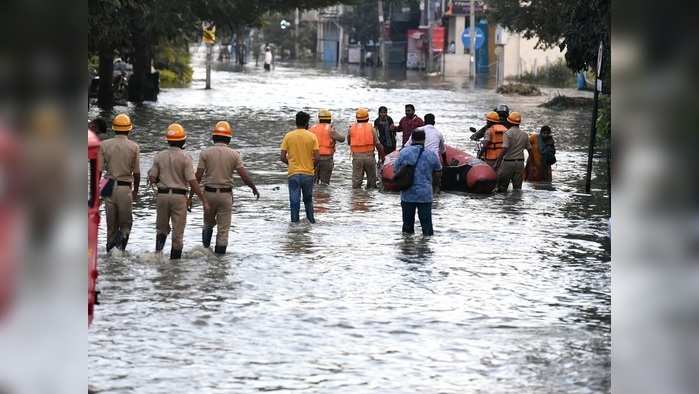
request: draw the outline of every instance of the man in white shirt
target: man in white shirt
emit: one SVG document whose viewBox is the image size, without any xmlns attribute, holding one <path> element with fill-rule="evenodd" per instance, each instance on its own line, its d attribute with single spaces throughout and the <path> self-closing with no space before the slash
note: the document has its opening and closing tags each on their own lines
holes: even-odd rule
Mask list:
<svg viewBox="0 0 699 394">
<path fill-rule="evenodd" d="M 273 56 L 270 48 L 266 46 L 265 50 L 264 59 L 264 70 L 266 71 L 270 71 L 273 60 Z"/>
<path fill-rule="evenodd" d="M 433 113 L 429 113 L 424 116 L 424 121 L 425 125 L 417 128 L 414 130 L 421 130 L 425 132 L 425 136 L 424 149 L 427 151 L 433 152 L 442 165 L 445 166 L 449 163 L 446 162 L 446 152 L 444 140 L 442 133 L 437 129 L 435 127 L 435 117 Z M 433 177 L 433 188 L 435 193 L 439 193 L 441 182 L 441 174 Z M 412 144 L 412 135 L 406 143 L 406 146 Z"/>
</svg>

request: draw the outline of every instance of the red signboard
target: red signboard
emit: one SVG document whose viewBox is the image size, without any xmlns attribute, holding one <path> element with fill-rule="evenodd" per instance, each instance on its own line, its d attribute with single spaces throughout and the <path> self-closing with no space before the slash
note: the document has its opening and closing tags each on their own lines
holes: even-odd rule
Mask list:
<svg viewBox="0 0 699 394">
<path fill-rule="evenodd" d="M 437 52 L 440 53 L 444 51 L 445 41 L 445 28 L 441 26 L 435 26 L 432 30 L 432 48 L 433 52 Z"/>
</svg>

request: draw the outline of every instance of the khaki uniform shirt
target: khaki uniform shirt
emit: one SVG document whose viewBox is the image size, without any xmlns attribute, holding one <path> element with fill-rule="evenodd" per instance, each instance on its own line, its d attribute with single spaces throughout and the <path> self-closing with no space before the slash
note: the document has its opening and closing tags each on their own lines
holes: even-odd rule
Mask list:
<svg viewBox="0 0 699 394">
<path fill-rule="evenodd" d="M 513 126 L 503 134 L 503 148 L 509 148 L 507 152 L 503 157 L 504 160 L 509 160 L 524 159 L 523 151 L 527 149 L 531 150 L 531 145 L 528 134 L 520 129 L 518 126 Z"/>
<path fill-rule="evenodd" d="M 152 167 L 149 171 L 148 175 L 157 178 L 157 188 L 187 189 L 188 182 L 195 179 L 192 160 L 180 147 L 171 147 L 160 152 L 155 156 Z"/>
<path fill-rule="evenodd" d="M 198 168 L 204 171 L 203 181 L 204 185 L 212 187 L 221 188 L 233 187 L 233 173 L 244 166 L 243 162 L 239 153 L 226 144 L 221 143 L 217 143 L 213 146 L 208 148 L 201 152 L 199 157 Z"/>
<path fill-rule="evenodd" d="M 102 168 L 106 171 L 107 177 L 120 181 L 129 182 L 133 182 L 133 174 L 140 174 L 139 158 L 140 152 L 138 144 L 130 140 L 124 135 L 118 135 L 101 143 L 101 153 L 100 157 Z"/>
</svg>

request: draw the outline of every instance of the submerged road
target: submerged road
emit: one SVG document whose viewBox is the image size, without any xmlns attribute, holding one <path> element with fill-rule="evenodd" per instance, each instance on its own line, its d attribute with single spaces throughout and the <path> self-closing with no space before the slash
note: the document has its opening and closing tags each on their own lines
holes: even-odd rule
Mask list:
<svg viewBox="0 0 699 394">
<path fill-rule="evenodd" d="M 227 256 L 219 259 L 200 246 L 202 211 L 198 203 L 188 217 L 183 260 L 174 262 L 155 254 L 155 195 L 144 186 L 134 209 L 134 224 L 127 253 L 105 254 L 103 220 L 100 235 L 100 300 L 89 335 L 89 384 L 95 392 L 182 393 L 248 393 L 266 391 L 313 393 L 450 393 L 597 392 L 610 390 L 611 338 L 610 255 L 607 222 L 609 212 L 604 171 L 595 171 L 592 196 L 582 195 L 590 114 L 582 110 L 559 112 L 537 107 L 545 98 L 504 97 L 486 89 L 471 90 L 458 81 L 429 82 L 418 75 L 364 75 L 312 68 L 279 66 L 269 74 L 253 67 L 248 72 L 213 71 L 213 90 L 203 90 L 203 70 L 198 62 L 192 88 L 163 90 L 157 102 L 124 109 L 136 124 L 132 138 L 141 145 L 141 174 L 149 170 L 155 153 L 164 147 L 163 134 L 169 122 L 178 121 L 189 131 L 186 149 L 196 164 L 199 151 L 210 143 L 210 128 L 219 120 L 229 120 L 235 130 L 232 145 L 239 150 L 262 195 L 257 202 L 241 181 L 234 191 L 234 212 Z M 414 103 L 419 116 L 432 112 L 448 143 L 471 152 L 468 126 L 481 126 L 484 113 L 503 101 L 523 114 L 523 130 L 550 124 L 559 149 L 552 188 L 525 184 L 523 192 L 487 196 L 441 193 L 433 207 L 434 238 L 401 235 L 401 212 L 398 194 L 351 189 L 351 162 L 346 143 L 338 146 L 332 185 L 315 189 L 316 225 L 289 223 L 285 167 L 278 159 L 280 139 L 292 127 L 295 111 L 308 110 L 315 119 L 318 107 L 330 108 L 337 128 L 345 133 L 357 106 L 370 107 L 372 121 L 383 104 L 397 124 L 405 103 Z"/>
</svg>

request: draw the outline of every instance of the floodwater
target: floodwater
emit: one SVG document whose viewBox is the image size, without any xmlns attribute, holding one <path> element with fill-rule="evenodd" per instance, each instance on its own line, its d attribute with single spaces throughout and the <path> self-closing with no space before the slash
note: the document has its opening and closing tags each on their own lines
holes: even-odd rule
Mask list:
<svg viewBox="0 0 699 394">
<path fill-rule="evenodd" d="M 166 147 L 162 136 L 168 124 L 178 120 L 188 131 L 187 151 L 196 163 L 199 150 L 211 144 L 209 131 L 217 120 L 228 119 L 235 129 L 232 145 L 240 151 L 262 195 L 258 201 L 241 181 L 234 191 L 234 207 L 228 254 L 220 258 L 200 246 L 202 215 L 200 204 L 188 216 L 183 260 L 168 261 L 169 239 L 164 256 L 155 255 L 155 197 L 144 185 L 134 208 L 134 224 L 127 254 L 104 252 L 104 220 L 100 231 L 100 301 L 89 334 L 89 385 L 94 392 L 183 393 L 249 393 L 265 391 L 309 393 L 446 393 L 605 392 L 610 390 L 611 326 L 609 211 L 604 160 L 596 159 L 592 195 L 582 195 L 591 112 L 583 109 L 560 112 L 536 107 L 548 97 L 504 97 L 486 89 L 473 89 L 462 81 L 429 80 L 418 74 L 399 72 L 384 76 L 371 71 L 279 66 L 269 74 L 251 65 L 246 72 L 234 72 L 222 66 L 213 72 L 213 90 L 204 90 L 200 51 L 196 53 L 195 80 L 191 88 L 163 90 L 158 102 L 115 110 L 128 112 L 136 126 L 132 138 L 140 144 L 142 175 L 150 168 L 155 152 Z M 289 223 L 285 166 L 278 160 L 281 137 L 293 127 L 294 113 L 305 109 L 315 116 L 319 107 L 330 108 L 336 127 L 345 132 L 357 106 L 370 107 L 372 119 L 383 104 L 397 123 L 406 103 L 414 103 L 420 116 L 432 111 L 448 143 L 472 151 L 468 126 L 480 127 L 484 113 L 503 101 L 523 113 L 523 129 L 551 125 L 559 148 L 551 187 L 525 184 L 523 192 L 486 196 L 446 193 L 437 196 L 433 207 L 434 237 L 402 236 L 398 194 L 351 190 L 351 160 L 345 143 L 338 148 L 332 186 L 315 188 L 316 225 Z M 544 90 L 549 97 L 558 91 Z"/>
</svg>

